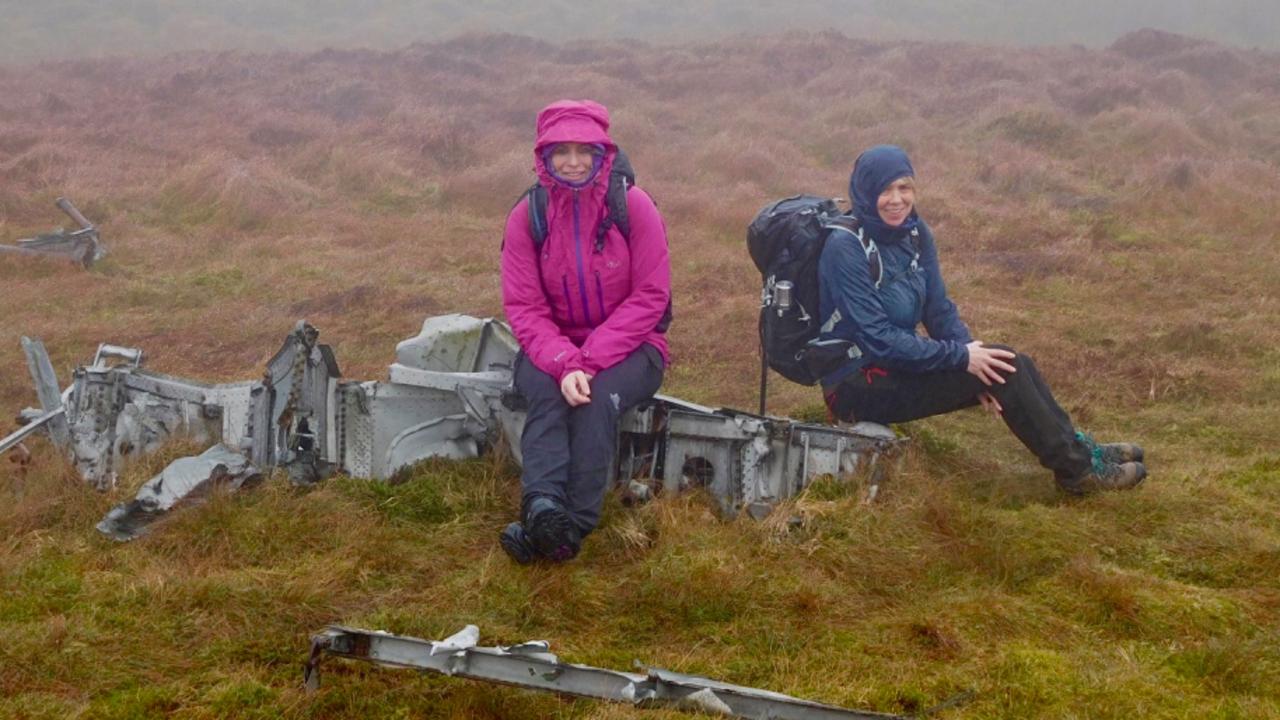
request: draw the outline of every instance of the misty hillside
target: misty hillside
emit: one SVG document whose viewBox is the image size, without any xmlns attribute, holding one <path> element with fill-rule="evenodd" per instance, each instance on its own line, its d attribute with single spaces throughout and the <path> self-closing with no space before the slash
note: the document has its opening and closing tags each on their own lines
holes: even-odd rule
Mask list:
<svg viewBox="0 0 1280 720">
<path fill-rule="evenodd" d="M 0 63 L 89 56 L 149 54 L 189 50 L 246 49 L 397 48 L 417 41 L 446 39 L 466 33 L 504 32 L 531 36 L 558 43 L 632 37 L 651 42 L 709 41 L 738 33 L 758 34 L 790 30 L 833 30 L 855 37 L 882 39 L 952 40 L 1011 45 L 1067 44 L 1106 45 L 1124 33 L 1148 27 L 1210 39 L 1237 46 L 1277 49 L 1280 36 L 1280 5 L 1262 0 L 1089 0 L 1071 3 L 1037 0 L 1012 3 L 993 0 L 924 0 L 906 3 L 881 0 L 787 0 L 674 2 L 670 0 L 609 0 L 585 6 L 567 0 L 466 2 L 459 0 L 379 0 L 356 3 L 303 0 L 269 0 L 208 3 L 195 0 L 100 2 L 61 0 L 53 3 L 5 2 Z"/>
<path fill-rule="evenodd" d="M 718 351 L 732 331 L 752 324 L 754 271 L 741 248 L 742 227 L 766 200 L 800 190 L 842 194 L 854 154 L 874 142 L 898 142 L 912 151 L 921 176 L 926 216 L 939 232 L 946 264 L 978 327 L 1003 332 L 1023 325 L 1018 314 L 1053 308 L 1054 297 L 1027 296 L 1013 307 L 990 284 L 1048 279 L 1073 295 L 1085 279 L 1097 281 L 1096 297 L 1127 298 L 1115 310 L 1160 306 L 1095 360 L 1062 362 L 1065 381 L 1099 372 L 1148 384 L 1239 384 L 1244 378 L 1214 355 L 1151 356 L 1144 348 L 1154 339 L 1205 323 L 1204 311 L 1181 302 L 1196 287 L 1213 297 L 1224 284 L 1243 289 L 1262 268 L 1246 252 L 1270 243 L 1280 170 L 1280 57 L 1145 30 L 1122 38 L 1109 49 L 1002 50 L 958 44 L 878 43 L 825 34 L 658 48 L 619 48 L 606 44 L 559 46 L 512 36 L 482 36 L 394 51 L 192 55 L 164 61 L 68 62 L 0 73 L 0 235 L 31 234 L 50 222 L 52 198 L 68 194 L 113 231 L 115 267 L 138 283 L 143 269 L 191 254 L 184 271 L 237 267 L 235 288 L 260 287 L 273 300 L 253 310 L 285 322 L 306 305 L 307 288 L 368 284 L 368 293 L 418 309 L 497 313 L 496 233 L 511 202 L 528 183 L 532 116 L 549 98 L 591 96 L 613 108 L 616 134 L 666 215 L 676 256 L 676 301 L 690 308 L 673 328 L 679 357 L 749 374 L 754 357 Z M 238 371 L 276 340 L 274 327 L 260 323 L 252 333 L 221 333 L 248 354 L 213 358 L 218 372 Z M 706 398 L 746 405 L 751 386 L 716 379 L 713 386 L 682 387 Z M 1252 332 L 1244 317 L 1228 315 L 1214 331 L 1233 349 Z M 51 323 L 52 336 L 85 319 L 33 316 L 36 327 L 6 322 L 9 339 Z M 287 284 L 254 275 L 271 267 L 296 267 L 314 281 Z M 376 328 L 386 340 L 403 338 L 415 322 L 409 311 Z M 371 328 L 331 310 L 317 319 L 362 336 Z M 317 253 L 356 271 L 340 277 L 311 263 Z M 237 318 L 206 315 L 196 306 L 202 334 Z M 402 283 L 372 283 L 358 274 L 373 271 L 405 275 Z M 369 349 L 356 370 L 381 371 L 385 357 Z M 125 289 L 116 282 L 94 282 L 103 303 Z M 692 299 L 732 292 L 735 300 L 706 307 Z M 1067 307 L 1045 329 L 1084 319 Z M 14 379 L 0 393 L 15 402 L 23 384 Z M 178 315 L 156 319 L 189 337 Z M 242 266 L 267 252 L 279 265 Z M 1196 264 L 1199 274 L 1183 279 L 1181 261 Z M 17 353 L 17 342 L 0 342 L 0 353 Z"/>
<path fill-rule="evenodd" d="M 912 447 L 872 505 L 862 504 L 862 478 L 819 481 L 764 522 L 719 520 L 696 491 L 628 509 L 615 497 L 575 563 L 519 568 L 498 549 L 496 531 L 517 514 L 519 471 L 502 457 L 418 464 L 392 484 L 337 478 L 305 491 L 278 479 L 180 511 L 127 546 L 99 537 L 93 524 L 174 458 L 202 450 L 182 441 L 126 467 L 116 490 L 90 492 L 41 437 L 0 463 L 0 718 L 400 718 L 674 720 L 692 715 L 573 701 L 474 682 L 332 662 L 316 695 L 298 688 L 310 634 L 330 622 L 440 639 L 473 622 L 487 645 L 546 638 L 566 661 L 630 670 L 634 661 L 852 707 L 913 715 L 952 699 L 934 718 L 1280 718 L 1280 237 L 1280 55 L 1145 29 L 1097 49 L 855 39 L 832 31 L 656 45 L 485 34 L 382 50 L 197 52 L 0 68 L 0 240 L 10 242 L 64 223 L 52 203 L 65 194 L 98 224 L 111 255 L 88 271 L 68 263 L 5 256 L 0 274 L 0 411 L 7 417 L 35 401 L 18 338 L 41 337 L 63 382 L 103 342 L 143 348 L 151 370 L 208 381 L 254 379 L 297 319 L 308 319 L 335 350 L 345 379 L 384 379 L 396 345 L 433 313 L 499 314 L 498 248 L 505 214 L 531 179 L 534 113 L 557 97 L 594 97 L 611 107 L 614 134 L 663 213 L 671 244 L 675 316 L 664 392 L 705 404 L 753 407 L 760 364 L 755 348 L 760 279 L 745 251 L 745 225 L 766 201 L 802 191 L 842 196 L 855 154 L 875 142 L 905 145 L 917 168 L 920 211 L 934 229 L 949 291 L 976 337 L 1031 353 L 1074 420 L 1104 440 L 1133 440 L 1145 446 L 1152 477 L 1134 492 L 1067 498 L 1003 426 L 976 410 L 902 425 Z M 820 419 L 819 392 L 773 378 L 771 410 Z"/>
</svg>

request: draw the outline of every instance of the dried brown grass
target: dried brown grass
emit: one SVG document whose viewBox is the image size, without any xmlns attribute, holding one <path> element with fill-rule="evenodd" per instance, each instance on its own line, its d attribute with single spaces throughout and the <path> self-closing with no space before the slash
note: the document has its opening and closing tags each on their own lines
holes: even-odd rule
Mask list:
<svg viewBox="0 0 1280 720">
<path fill-rule="evenodd" d="M 481 36 L 393 51 L 175 55 L 160 61 L 62 62 L 0 72 L 0 238 L 47 230 L 55 196 L 68 195 L 100 226 L 112 255 L 89 274 L 63 263 L 0 260 L 0 405 L 11 410 L 33 403 L 17 337 L 41 336 L 62 378 L 101 341 L 144 347 L 155 370 L 211 380 L 252 378 L 300 315 L 318 324 L 349 378 L 382 377 L 395 344 L 437 311 L 498 314 L 497 237 L 510 202 L 530 181 L 533 113 L 557 96 L 596 96 L 613 109 L 616 133 L 668 221 L 675 277 L 674 357 L 665 390 L 701 402 L 753 407 L 758 366 L 753 342 L 759 279 L 741 244 L 744 225 L 767 199 L 800 191 L 843 195 L 854 154 L 872 142 L 902 142 L 918 162 L 922 212 L 935 228 L 951 292 L 979 337 L 1031 353 L 1078 422 L 1146 443 L 1157 477 L 1137 495 L 1065 502 L 1002 427 L 972 413 L 909 425 L 917 449 L 870 509 L 853 494 L 799 498 L 776 523 L 716 522 L 704 497 L 664 498 L 637 511 L 609 507 L 605 525 L 574 567 L 514 569 L 496 551 L 491 532 L 515 511 L 509 467 L 429 468 L 389 493 L 340 483 L 303 495 L 272 482 L 245 496 L 216 496 L 138 544 L 119 549 L 86 533 L 124 493 L 88 495 L 38 440 L 31 466 L 0 465 L 0 575 L 44 594 L 6 598 L 0 646 L 60 649 L 0 675 L 0 697 L 21 692 L 46 713 L 245 715 L 257 703 L 288 717 L 377 714 L 408 696 L 414 712 L 476 717 L 630 716 L 597 708 L 343 668 L 338 681 L 358 689 L 307 700 L 291 688 L 306 633 L 335 618 L 436 638 L 477 620 L 498 643 L 551 635 L 576 660 L 626 668 L 636 654 L 659 664 L 851 704 L 912 712 L 975 684 L 983 692 L 975 717 L 1067 714 L 1086 706 L 1110 716 L 1275 712 L 1275 693 L 1245 686 L 1274 678 L 1276 598 L 1274 483 L 1277 308 L 1274 216 L 1279 192 L 1277 57 L 1137 38 L 1110 51 L 990 49 L 958 44 L 877 43 L 819 34 L 676 46 L 552 45 L 513 36 Z M 771 409 L 814 411 L 815 391 L 773 380 Z M 97 650 L 119 636 L 159 638 L 106 668 Z M 178 446 L 128 470 L 129 489 L 189 448 Z"/>
</svg>

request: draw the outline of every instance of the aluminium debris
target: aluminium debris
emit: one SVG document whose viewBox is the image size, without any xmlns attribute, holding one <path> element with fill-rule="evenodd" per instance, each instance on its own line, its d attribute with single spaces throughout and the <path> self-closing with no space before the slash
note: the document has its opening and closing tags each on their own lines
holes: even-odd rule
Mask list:
<svg viewBox="0 0 1280 720">
<path fill-rule="evenodd" d="M 319 666 L 325 655 L 371 662 L 390 667 L 423 671 L 556 693 L 628 704 L 641 708 L 665 708 L 738 718 L 785 720 L 903 720 L 902 716 L 839 707 L 772 692 L 654 668 L 646 668 L 643 673 L 626 672 L 564 662 L 551 652 L 547 641 L 532 641 L 509 647 L 479 647 L 479 629 L 472 624 L 441 642 L 334 625 L 313 636 L 310 655 L 304 670 L 303 686 L 310 692 L 319 688 Z"/>
<path fill-rule="evenodd" d="M 121 541 L 132 540 L 145 532 L 148 525 L 179 503 L 200 498 L 217 485 L 233 491 L 261 478 L 261 474 L 244 455 L 220 444 L 216 444 L 197 456 L 179 458 L 168 465 L 164 470 L 141 487 L 134 500 L 114 507 L 96 527 L 103 534 Z"/>
<path fill-rule="evenodd" d="M 319 331 L 300 320 L 267 364 L 261 380 L 212 384 L 160 374 L 143 366 L 143 350 L 103 343 L 90 365 L 76 368 L 71 385 L 60 393 L 47 354 L 39 341 L 23 341 L 43 408 L 23 411 L 22 420 L 54 428 L 64 414 L 69 439 L 55 439 L 88 483 L 99 489 L 113 488 L 121 465 L 131 456 L 153 452 L 175 435 L 232 448 L 263 472 L 281 468 L 295 484 L 309 485 L 339 471 L 355 478 L 387 479 L 404 467 L 430 457 L 473 458 L 505 440 L 517 464 L 525 411 L 512 383 L 512 370 L 519 348 L 509 328 L 499 321 L 454 314 L 427 318 L 418 334 L 398 344 L 388 381 L 343 379 L 332 347 L 318 342 Z M 869 473 L 873 494 L 883 474 L 884 458 L 896 456 L 906 440 L 877 425 L 834 426 L 699 405 L 659 394 L 621 417 L 613 480 L 633 500 L 703 487 L 715 498 L 723 515 L 765 516 L 778 502 L 801 493 L 818 476 Z M 41 426 L 29 426 L 20 431 L 29 435 Z M 43 416 L 62 407 L 61 416 Z"/>
<path fill-rule="evenodd" d="M 25 337 L 20 339 L 42 410 L 45 415 L 53 414 L 48 421 L 48 431 L 56 446 L 64 449 L 69 445 L 70 439 L 63 400 L 57 384 L 57 379 L 47 352 L 42 342 Z M 63 409 L 61 414 L 56 412 Z"/>
<path fill-rule="evenodd" d="M 186 436 L 199 443 L 221 443 L 238 448 L 245 425 L 252 383 L 208 384 L 186 380 L 151 371 L 141 366 L 143 354 L 140 350 L 104 344 L 99 349 L 92 364 L 75 369 L 72 383 L 64 393 L 71 434 L 70 450 L 71 460 L 86 482 L 101 490 L 114 487 L 121 464 L 131 456 L 153 453 L 175 436 Z"/>
<path fill-rule="evenodd" d="M 66 409 L 60 407 L 55 410 L 35 415 L 21 427 L 17 430 L 0 440 L 0 454 L 16 446 L 28 436 L 43 428 L 46 424 L 63 417 Z"/>
<path fill-rule="evenodd" d="M 106 250 L 101 242 L 98 230 L 68 199 L 60 197 L 55 202 L 56 206 L 64 212 L 80 226 L 78 230 L 69 232 L 60 228 L 49 233 L 41 234 L 33 238 L 20 239 L 13 245 L 0 244 L 0 254 L 57 257 L 77 262 L 87 269 L 106 255 Z"/>
</svg>

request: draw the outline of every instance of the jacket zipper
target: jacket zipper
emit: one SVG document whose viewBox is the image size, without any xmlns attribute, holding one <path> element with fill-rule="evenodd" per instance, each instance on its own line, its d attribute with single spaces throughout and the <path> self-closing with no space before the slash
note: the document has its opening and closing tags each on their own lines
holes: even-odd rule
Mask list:
<svg viewBox="0 0 1280 720">
<path fill-rule="evenodd" d="M 588 295 L 585 277 L 584 265 L 581 242 L 579 202 L 578 190 L 574 189 L 573 194 L 573 227 L 577 274 L 581 299 L 583 304 L 584 322 L 587 327 L 592 327 L 589 309 Z"/>
</svg>

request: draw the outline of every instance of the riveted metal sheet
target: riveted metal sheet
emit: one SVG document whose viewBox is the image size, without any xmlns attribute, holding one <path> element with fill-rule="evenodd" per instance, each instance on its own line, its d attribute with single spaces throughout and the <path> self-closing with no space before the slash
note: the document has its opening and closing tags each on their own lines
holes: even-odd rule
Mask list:
<svg viewBox="0 0 1280 720">
<path fill-rule="evenodd" d="M 344 430 L 342 442 L 343 469 L 354 478 L 372 478 L 373 438 L 374 434 L 372 417 L 367 404 L 366 386 L 371 386 L 377 383 L 352 383 L 344 385 L 340 394 Z"/>
<path fill-rule="evenodd" d="M 207 403 L 221 407 L 221 443 L 232 448 L 240 448 L 249 424 L 249 417 L 251 408 L 252 392 L 257 383 L 251 382 L 214 385 L 207 394 Z"/>
</svg>

